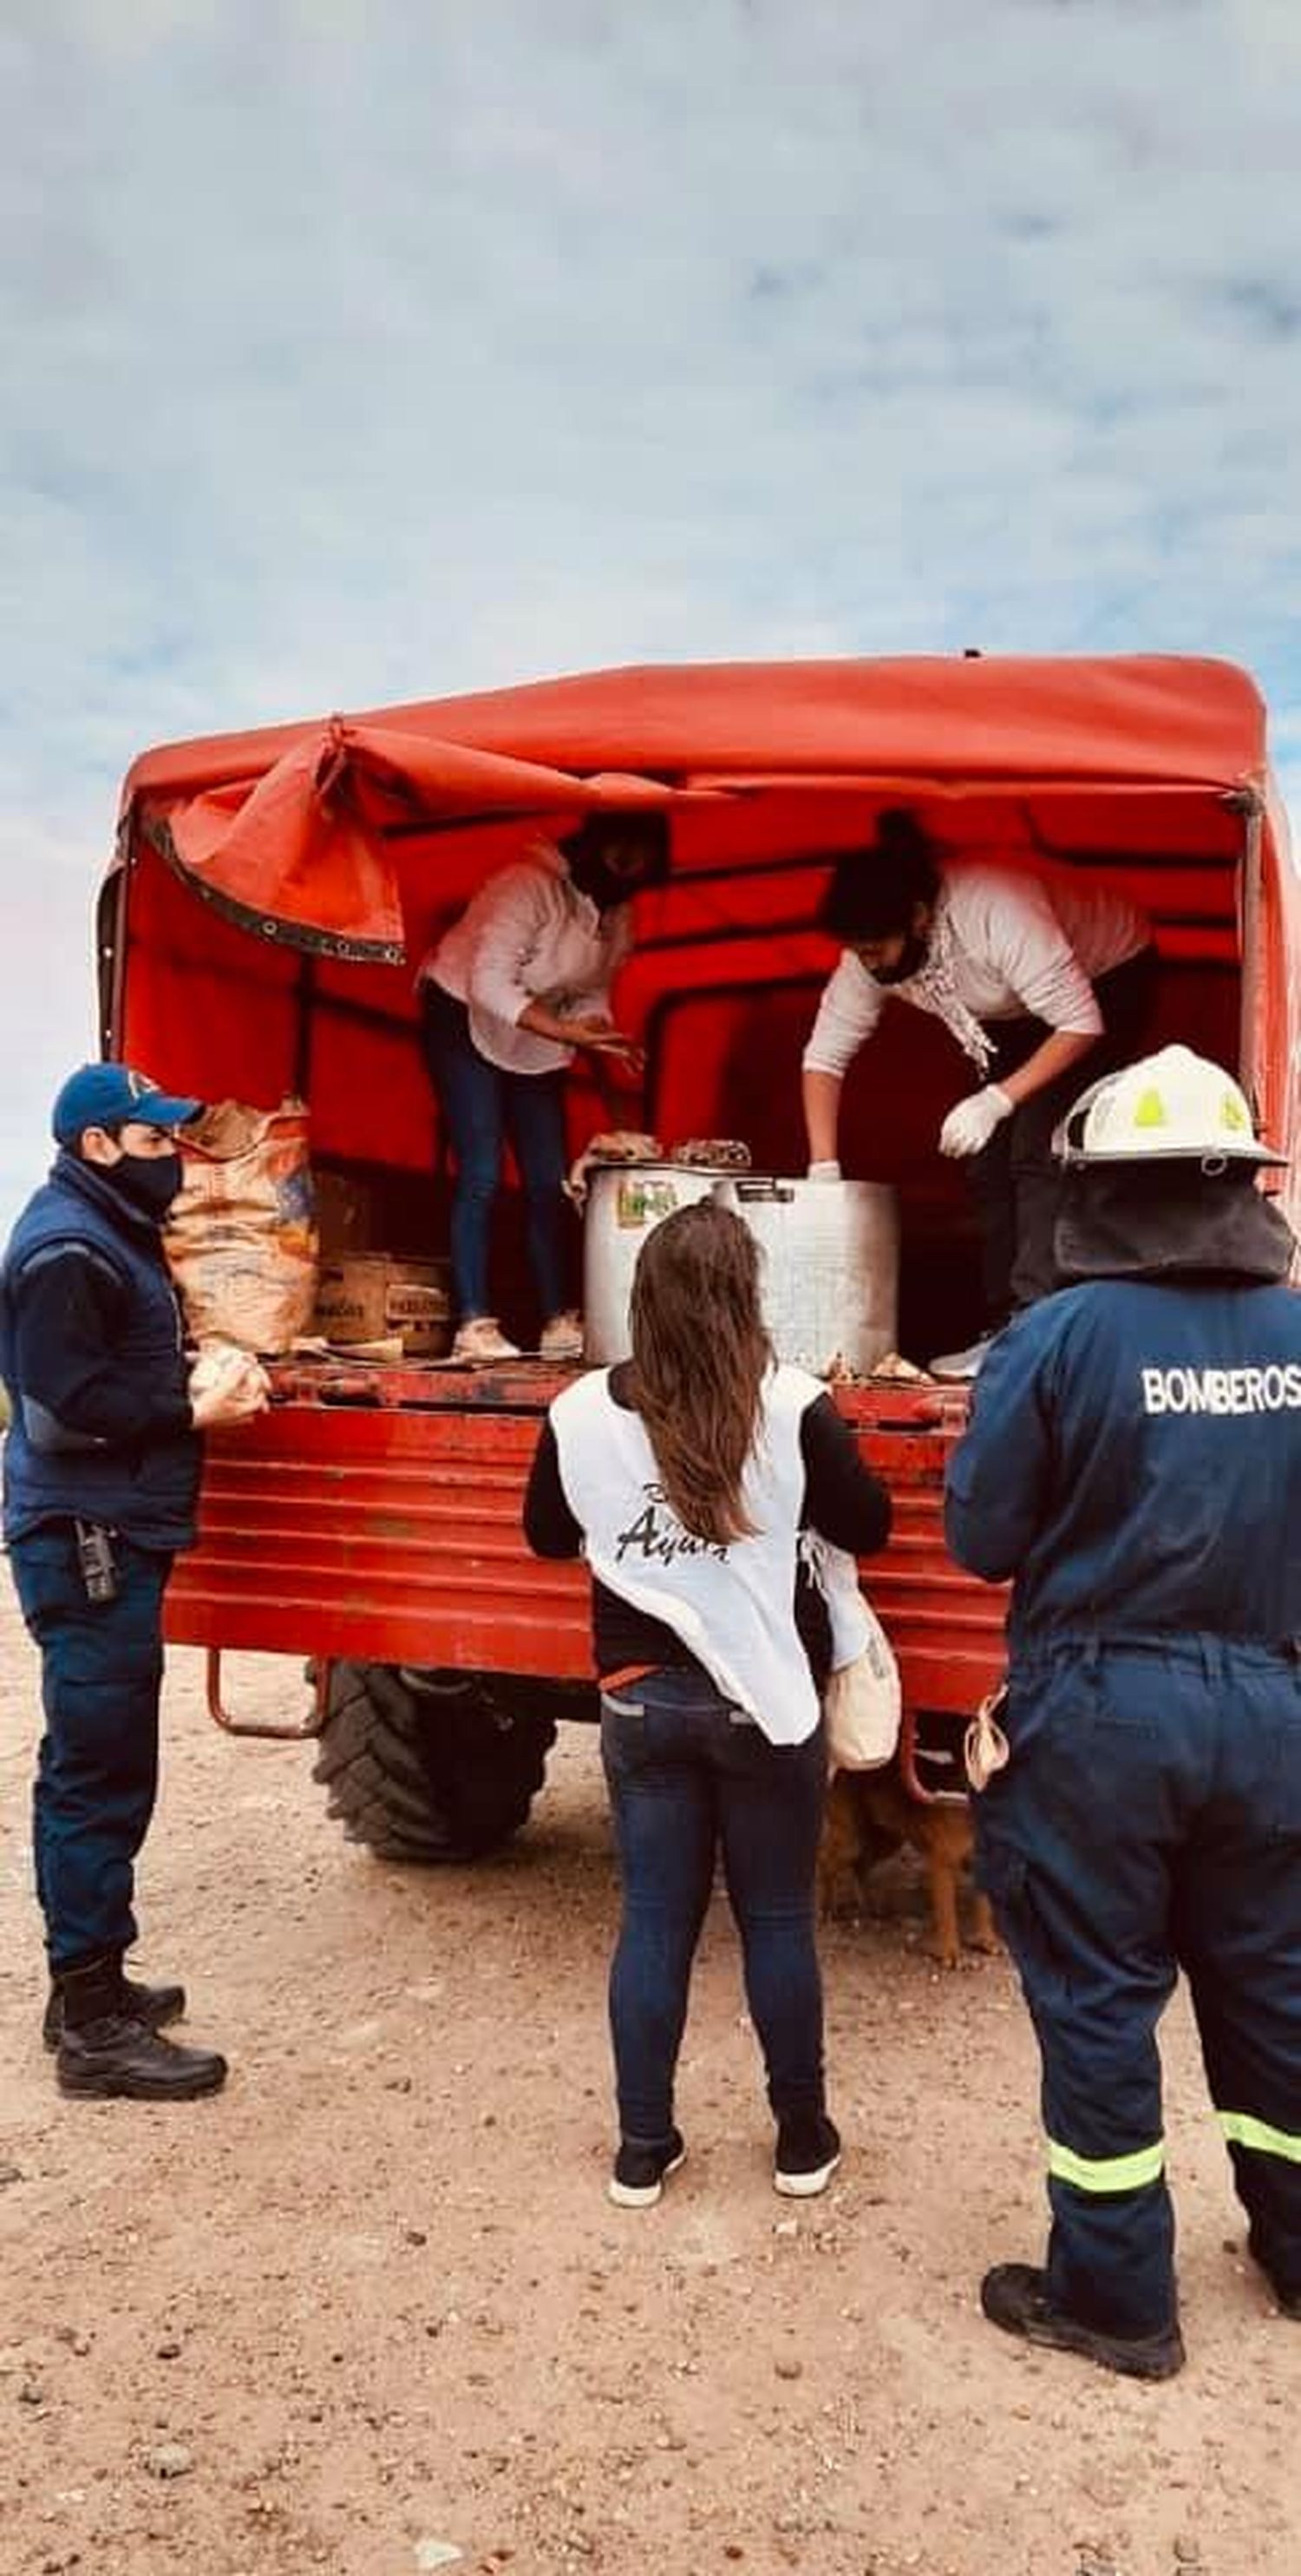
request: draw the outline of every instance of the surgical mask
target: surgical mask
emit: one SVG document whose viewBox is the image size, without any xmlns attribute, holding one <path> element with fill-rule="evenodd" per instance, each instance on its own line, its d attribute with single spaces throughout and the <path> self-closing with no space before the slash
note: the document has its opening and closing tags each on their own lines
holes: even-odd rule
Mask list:
<svg viewBox="0 0 1301 2576">
<path fill-rule="evenodd" d="M 183 1175 L 182 1157 L 175 1153 L 160 1157 L 124 1153 L 115 1165 L 101 1167 L 104 1176 L 133 1207 L 156 1222 L 161 1223 L 182 1185 Z"/>
<path fill-rule="evenodd" d="M 926 962 L 929 951 L 927 935 L 913 930 L 906 936 L 900 957 L 896 963 L 867 969 L 874 981 L 883 986 L 891 986 L 910 979 L 917 974 Z"/>
</svg>

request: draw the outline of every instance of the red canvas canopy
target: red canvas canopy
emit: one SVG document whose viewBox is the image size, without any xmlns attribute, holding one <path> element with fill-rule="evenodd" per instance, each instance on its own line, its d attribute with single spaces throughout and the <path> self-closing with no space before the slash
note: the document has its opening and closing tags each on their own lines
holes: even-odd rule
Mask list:
<svg viewBox="0 0 1301 2576">
<path fill-rule="evenodd" d="M 407 833 L 509 816 L 571 818 L 590 806 L 801 788 L 807 795 L 1050 796 L 1056 801 L 1114 792 L 1265 789 L 1265 709 L 1250 679 L 1224 662 L 1144 656 L 1105 660 L 968 658 L 633 668 L 179 744 L 145 754 L 131 769 L 123 792 L 171 863 L 212 903 L 268 933 L 340 953 L 391 959 L 401 953 L 403 906 L 393 842 Z"/>
<path fill-rule="evenodd" d="M 635 668 L 181 743 L 142 755 L 125 780 L 122 857 L 105 923 L 106 1043 L 178 1090 L 271 1103 L 290 1090 L 309 1099 L 316 1157 L 402 1170 L 420 1190 L 446 1160 L 437 1107 L 420 1058 L 414 968 L 478 884 L 542 832 L 559 832 L 592 807 L 658 802 L 670 815 L 672 875 L 635 903 L 635 948 L 615 995 L 619 1019 L 647 1043 L 651 1069 L 636 1123 L 666 1135 L 743 1133 L 764 1169 L 799 1167 L 799 1056 L 834 950 L 818 926 L 819 902 L 835 857 L 863 842 L 883 804 L 907 800 L 945 851 L 995 854 L 1011 866 L 1049 860 L 1119 880 L 1152 918 L 1163 964 L 1158 1036 L 1180 1036 L 1240 1070 L 1274 1139 L 1297 1132 L 1301 929 L 1282 812 L 1268 781 L 1263 702 L 1247 675 L 1220 661 L 1144 656 L 1109 659 L 933 659 Z M 932 1150 L 937 1123 L 967 1072 L 937 1024 L 894 1013 L 847 1088 L 845 1128 L 853 1169 L 902 1186 L 914 1240 L 932 1222 L 938 1242 L 960 1221 L 961 1186 Z M 574 1147 L 611 1115 L 579 1063 L 567 1093 Z"/>
</svg>

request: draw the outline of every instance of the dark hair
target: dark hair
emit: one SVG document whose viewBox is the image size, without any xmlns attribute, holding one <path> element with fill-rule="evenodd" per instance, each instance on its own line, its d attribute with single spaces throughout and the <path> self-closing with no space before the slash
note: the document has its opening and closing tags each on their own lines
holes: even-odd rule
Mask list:
<svg viewBox="0 0 1301 2576">
<path fill-rule="evenodd" d="M 610 809 L 589 813 L 574 829 L 560 839 L 558 845 L 572 868 L 588 859 L 599 862 L 603 848 L 612 838 L 637 851 L 638 867 L 634 882 L 637 888 L 664 883 L 669 874 L 670 844 L 668 820 L 663 811 Z"/>
<path fill-rule="evenodd" d="M 934 843 L 909 809 L 885 809 L 878 817 L 873 840 L 857 850 L 846 853 L 837 864 L 820 908 L 819 921 L 833 936 L 850 943 L 904 935 L 912 929 L 914 908 L 919 902 L 932 906 L 939 890 L 940 868 Z"/>
<path fill-rule="evenodd" d="M 717 1546 L 755 1533 L 742 1501 L 743 1474 L 755 1442 L 763 1381 L 774 1357 L 759 1297 L 760 1253 L 756 1240 L 739 1217 L 710 1198 L 677 1210 L 653 1229 L 638 1256 L 631 1296 L 632 1398 L 646 1428 L 668 1504 L 690 1534 Z"/>
</svg>

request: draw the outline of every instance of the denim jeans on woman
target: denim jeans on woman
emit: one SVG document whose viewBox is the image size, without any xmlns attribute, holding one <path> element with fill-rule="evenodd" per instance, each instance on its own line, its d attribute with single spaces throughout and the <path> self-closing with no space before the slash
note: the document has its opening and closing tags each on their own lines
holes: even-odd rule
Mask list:
<svg viewBox="0 0 1301 2576">
<path fill-rule="evenodd" d="M 422 1033 L 427 1064 L 445 1116 L 457 1167 L 449 1234 L 454 1293 L 459 1321 L 491 1312 L 488 1280 L 491 1218 L 500 1182 L 504 1141 L 508 1135 L 519 1167 L 525 1198 L 529 1258 L 544 1324 L 569 1305 L 564 1247 L 566 1158 L 563 1075 L 511 1073 L 488 1062 L 472 1041 L 467 1008 L 429 979 L 422 986 Z"/>
<path fill-rule="evenodd" d="M 800 1745 L 778 1747 L 719 1694 L 702 1670 L 663 1668 L 602 1696 L 602 1752 L 622 1869 L 623 1919 L 610 1974 L 610 2010 L 621 2130 L 626 2139 L 657 2146 L 672 2131 L 674 2073 L 684 2025 L 691 1968 L 721 1849 L 727 1889 L 742 1943 L 747 2000 L 763 2052 L 771 2108 L 779 2120 L 824 2108 L 822 1993 L 815 1934 L 815 1870 L 825 1794 L 826 1755 L 822 1726 Z"/>
</svg>

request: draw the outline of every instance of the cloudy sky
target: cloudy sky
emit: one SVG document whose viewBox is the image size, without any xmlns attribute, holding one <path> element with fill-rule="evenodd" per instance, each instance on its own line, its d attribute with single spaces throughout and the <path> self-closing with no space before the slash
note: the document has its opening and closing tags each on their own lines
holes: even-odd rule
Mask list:
<svg viewBox="0 0 1301 2576">
<path fill-rule="evenodd" d="M 953 650 L 1192 649 L 1243 660 L 1264 686 L 1295 811 L 1301 784 L 1301 0 L 442 0 L 7 0 L 0 17 L 2 291 L 0 873 L 6 939 L 0 1030 L 0 1224 L 42 1167 L 49 1091 L 92 1041 L 89 915 L 123 770 L 145 743 L 189 733 L 640 658 Z"/>
</svg>

